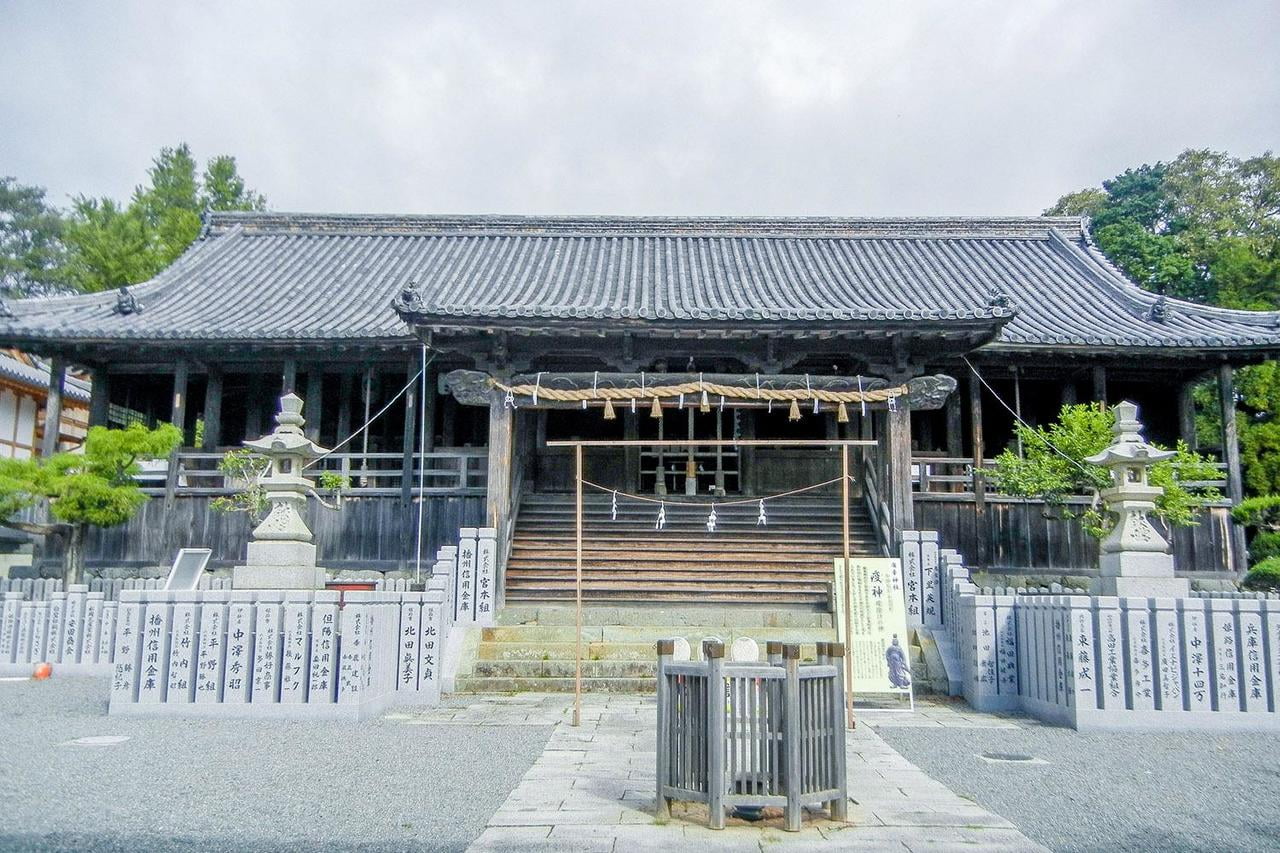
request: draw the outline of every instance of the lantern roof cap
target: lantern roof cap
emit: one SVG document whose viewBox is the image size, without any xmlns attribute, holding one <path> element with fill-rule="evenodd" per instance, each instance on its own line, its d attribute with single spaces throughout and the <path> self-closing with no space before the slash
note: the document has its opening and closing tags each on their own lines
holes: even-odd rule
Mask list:
<svg viewBox="0 0 1280 853">
<path fill-rule="evenodd" d="M 1114 440 L 1112 444 L 1097 454 L 1084 458 L 1086 462 L 1099 465 L 1107 466 L 1140 462 L 1153 463 L 1170 459 L 1176 455 L 1175 451 L 1162 449 L 1146 442 L 1142 435 L 1143 425 L 1138 419 L 1138 407 L 1130 401 L 1125 401 L 1114 406 L 1115 420 L 1112 430 Z"/>
</svg>

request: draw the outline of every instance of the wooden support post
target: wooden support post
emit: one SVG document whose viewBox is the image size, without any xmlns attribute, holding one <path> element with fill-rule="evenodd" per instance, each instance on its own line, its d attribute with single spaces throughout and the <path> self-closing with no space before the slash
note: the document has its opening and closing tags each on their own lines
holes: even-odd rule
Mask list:
<svg viewBox="0 0 1280 853">
<path fill-rule="evenodd" d="M 281 395 L 286 395 L 295 392 L 297 383 L 297 361 L 293 359 L 289 359 L 284 362 L 282 372 L 282 376 Z"/>
<path fill-rule="evenodd" d="M 1105 366 L 1095 366 L 1092 370 L 1092 396 L 1094 402 L 1100 402 L 1105 404 L 1107 401 L 1107 372 Z"/>
<path fill-rule="evenodd" d="M 205 397 L 203 416 L 204 425 L 202 446 L 203 450 L 212 450 L 218 446 L 221 441 L 222 404 L 224 377 L 221 368 L 212 367 L 207 370 Z"/>
<path fill-rule="evenodd" d="M 946 430 L 946 445 L 948 457 L 959 458 L 963 452 L 963 438 L 961 401 L 958 393 L 952 393 L 946 400 L 945 408 Z"/>
<path fill-rule="evenodd" d="M 319 441 L 322 423 L 324 371 L 322 365 L 314 364 L 308 368 L 303 413 L 306 422 L 304 428 L 306 437 L 315 442 Z"/>
<path fill-rule="evenodd" d="M 1219 392 L 1222 411 L 1222 436 L 1223 456 L 1227 469 L 1227 496 L 1233 504 L 1239 504 L 1243 499 L 1243 483 L 1238 441 L 1238 432 L 1233 368 L 1229 365 L 1220 365 L 1218 373 Z M 1247 570 L 1247 554 L 1243 527 L 1231 521 L 1231 564 L 1236 572 L 1242 574 Z"/>
<path fill-rule="evenodd" d="M 187 362 L 178 362 L 175 367 L 171 413 L 170 421 L 183 432 L 182 446 L 189 446 L 185 425 L 186 421 L 189 372 L 189 366 Z"/>
<path fill-rule="evenodd" d="M 456 424 L 458 405 L 456 399 L 451 393 L 443 398 L 441 424 L 441 446 L 448 448 L 456 447 Z"/>
<path fill-rule="evenodd" d="M 56 355 L 51 362 L 45 407 L 45 417 L 41 451 L 41 455 L 46 458 L 58 453 L 63 403 L 63 397 L 67 364 L 65 359 Z"/>
<path fill-rule="evenodd" d="M 404 406 L 401 478 L 401 503 L 405 521 L 409 519 L 413 505 L 413 490 L 415 483 L 416 426 L 419 416 L 418 407 L 420 380 L 409 383 L 404 396 Z M 413 546 L 415 531 L 406 523 L 403 527 L 403 544 L 402 551 L 403 559 L 407 561 Z M 406 380 L 415 377 L 419 368 L 416 352 L 407 362 Z"/>
<path fill-rule="evenodd" d="M 339 401 L 336 431 L 335 446 L 349 437 L 351 433 L 351 411 L 354 394 L 355 375 L 349 370 L 343 370 L 339 376 Z M 344 455 L 341 459 L 340 466 L 340 474 L 344 477 L 350 477 L 350 458 Z M 338 452 L 346 454 L 354 448 L 349 444 L 339 448 Z"/>
<path fill-rule="evenodd" d="M 977 549 L 978 553 L 974 555 L 979 568 L 986 566 L 985 508 L 986 500 L 985 476 L 983 470 L 985 449 L 984 438 L 981 383 L 976 375 L 971 374 L 968 381 L 970 415 L 971 421 L 972 475 Z"/>
<path fill-rule="evenodd" d="M 500 397 L 495 396 L 490 404 L 489 423 L 486 516 L 488 526 L 498 528 L 501 537 L 501 526 L 510 507 L 513 423 L 513 410 L 507 407 Z"/>
<path fill-rule="evenodd" d="M 432 453 L 435 448 L 435 433 L 436 413 L 438 401 L 437 380 L 437 369 L 434 364 L 428 363 L 423 402 L 424 410 L 423 420 L 425 424 L 423 437 L 425 453 Z"/>
<path fill-rule="evenodd" d="M 626 468 L 624 480 L 624 487 L 628 492 L 638 493 L 640 486 L 641 448 L 637 446 L 627 446 L 624 451 Z M 628 409 L 623 412 L 624 439 L 630 441 L 639 440 L 639 416 Z"/>
<path fill-rule="evenodd" d="M 891 546 L 897 548 L 897 538 L 903 530 L 914 528 L 914 513 L 911 474 L 911 411 L 905 405 L 900 405 L 886 413 L 886 446 L 888 454 L 888 485 L 895 541 Z"/>
<path fill-rule="evenodd" d="M 672 660 L 674 652 L 674 639 L 659 639 L 656 644 L 658 660 L 656 696 L 657 709 L 656 804 L 655 816 L 660 822 L 670 818 L 670 810 L 671 798 L 666 795 L 666 788 L 670 780 L 671 752 L 671 725 L 669 717 L 671 710 L 671 696 L 670 685 L 666 669 Z"/>
<path fill-rule="evenodd" d="M 576 727 L 581 725 L 581 680 L 582 658 L 582 580 L 583 558 L 583 448 L 580 444 L 574 446 L 575 460 L 575 689 L 573 724 Z"/>
<path fill-rule="evenodd" d="M 1014 394 L 1014 412 L 1015 418 L 1014 431 L 1018 456 L 1023 458 L 1024 450 L 1021 435 L 1016 428 L 1024 419 L 1022 413 L 1022 399 L 1020 373 L 1015 366 L 1013 370 Z"/>
<path fill-rule="evenodd" d="M 1060 401 L 1062 406 L 1077 404 L 1077 391 L 1076 384 L 1073 378 L 1069 377 L 1061 384 L 1061 394 Z"/>
<path fill-rule="evenodd" d="M 842 632 L 842 642 L 851 646 L 852 616 L 851 596 L 852 586 L 850 521 L 850 476 L 849 445 L 841 445 L 842 467 L 842 555 L 843 601 L 844 615 L 843 626 L 837 626 L 837 630 Z M 841 692 L 848 726 L 854 728 L 853 694 Z M 852 686 L 852 656 L 842 659 L 841 664 L 846 670 L 844 683 Z"/>
<path fill-rule="evenodd" d="M 1195 415 L 1194 389 L 1196 384 L 1190 380 L 1179 385 L 1177 395 L 1178 420 L 1179 438 L 1185 442 L 1191 450 L 1196 450 L 1198 446 Z"/>
<path fill-rule="evenodd" d="M 95 368 L 90 371 L 91 386 L 90 397 L 89 426 L 107 426 L 109 419 L 110 395 L 110 377 L 108 371 L 104 368 Z"/>
<path fill-rule="evenodd" d="M 725 735 L 726 697 L 724 667 L 724 643 L 719 641 L 705 641 L 703 650 L 708 666 L 707 689 L 705 709 L 708 757 L 707 767 L 708 779 L 707 785 L 709 821 L 710 829 L 720 830 L 725 828 L 724 795 L 726 791 L 725 780 L 726 741 Z M 788 808 L 791 804 L 789 784 L 788 791 Z M 797 801 L 799 793 L 799 779 L 796 785 Z M 788 668 L 788 679 L 791 672 Z"/>
</svg>

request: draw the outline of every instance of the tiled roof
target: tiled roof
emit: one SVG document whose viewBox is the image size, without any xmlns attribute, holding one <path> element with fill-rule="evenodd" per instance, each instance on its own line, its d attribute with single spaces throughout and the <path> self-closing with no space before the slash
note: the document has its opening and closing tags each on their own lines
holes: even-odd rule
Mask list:
<svg viewBox="0 0 1280 853">
<path fill-rule="evenodd" d="M 397 300 L 414 321 L 428 325 L 530 325 L 552 331 L 559 325 L 659 324 L 758 326 L 976 321 L 1005 326 L 991 347 L 1068 346 L 1091 348 L 1280 348 L 1280 314 L 1230 311 L 1161 299 L 1129 283 L 1089 245 L 1081 219 L 1064 217 L 887 219 L 360 216 L 255 213 L 213 215 L 201 240 L 153 281 L 129 289 L 142 309 L 120 314 L 115 293 L 13 302 L 14 318 L 0 318 L 0 341 L 261 341 L 270 342 L 411 340 L 411 332 L 392 306 Z"/>
</svg>

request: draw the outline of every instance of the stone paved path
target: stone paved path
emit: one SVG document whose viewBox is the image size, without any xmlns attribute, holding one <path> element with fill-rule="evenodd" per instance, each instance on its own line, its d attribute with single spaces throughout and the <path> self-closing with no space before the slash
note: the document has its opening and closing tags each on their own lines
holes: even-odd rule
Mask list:
<svg viewBox="0 0 1280 853">
<path fill-rule="evenodd" d="M 969 713 L 963 706 L 923 705 L 913 714 L 867 712 L 848 740 L 850 822 L 832 822 L 821 812 L 808 815 L 801 833 L 783 832 L 780 818 L 753 825 L 731 819 L 724 831 L 706 828 L 704 807 L 675 807 L 670 823 L 656 824 L 653 817 L 655 778 L 654 735 L 656 711 L 652 697 L 584 696 L 582 727 L 571 727 L 571 697 L 527 694 L 517 696 L 457 698 L 450 706 L 413 714 L 392 715 L 407 724 L 452 722 L 469 725 L 557 725 L 544 751 L 493 817 L 469 851 L 563 850 L 586 851 L 701 850 L 768 850 L 811 846 L 822 850 L 1043 850 L 1004 819 L 951 792 L 889 747 L 873 730 L 879 725 L 978 726 L 1017 727 L 1022 722 Z"/>
</svg>

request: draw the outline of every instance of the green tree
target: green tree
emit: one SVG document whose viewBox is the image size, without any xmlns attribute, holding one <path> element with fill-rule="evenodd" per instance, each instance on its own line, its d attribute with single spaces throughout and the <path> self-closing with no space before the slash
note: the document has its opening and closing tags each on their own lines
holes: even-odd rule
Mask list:
<svg viewBox="0 0 1280 853">
<path fill-rule="evenodd" d="M 137 187 L 128 206 L 106 199 L 77 198 L 63 237 L 68 251 L 67 276 L 77 288 L 89 292 L 147 281 L 181 255 L 200 234 L 203 213 L 212 210 L 264 210 L 265 197 L 247 188 L 232 156 L 217 156 L 208 161 L 202 174 L 187 144 L 162 148 L 147 172 L 147 182 Z"/>
<path fill-rule="evenodd" d="M 147 499 L 135 481 L 142 460 L 165 458 L 181 443 L 181 430 L 168 423 L 151 430 L 137 424 L 124 429 L 90 428 L 81 453 L 60 453 L 46 459 L 0 459 L 0 524 L 38 535 L 64 537 L 66 544 L 64 555 L 64 579 L 66 584 L 81 583 L 84 565 L 83 540 L 89 526 L 110 527 L 126 523 Z M 33 522 L 18 518 L 47 501 L 52 522 Z"/>
<path fill-rule="evenodd" d="M 1016 425 L 1016 442 L 995 458 L 995 466 L 990 473 L 994 487 L 1004 494 L 1037 499 L 1069 515 L 1068 498 L 1097 492 L 1111 484 L 1110 475 L 1105 469 L 1083 460 L 1100 452 L 1113 441 L 1114 412 L 1096 404 L 1063 405 L 1057 420 L 1046 426 Z M 1207 458 L 1188 449 L 1185 443 L 1179 441 L 1174 458 L 1154 465 L 1149 475 L 1150 482 L 1164 490 L 1157 500 L 1155 514 L 1171 526 L 1188 526 L 1195 523 L 1195 509 L 1205 501 L 1220 499 L 1220 494 L 1215 488 L 1189 485 L 1217 478 L 1217 470 Z M 1095 536 L 1103 536 L 1113 522 L 1095 508 L 1079 513 L 1086 529 Z M 1021 454 L 1014 449 L 1017 440 L 1021 442 Z"/>
<path fill-rule="evenodd" d="M 58 291 L 66 286 L 65 263 L 65 250 L 61 240 L 63 222 L 61 214 L 46 202 L 44 188 L 20 184 L 14 177 L 0 177 L 0 292 L 16 296 L 40 295 Z"/>
</svg>

